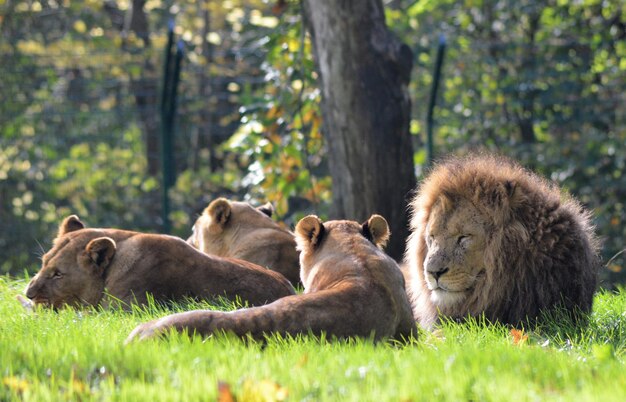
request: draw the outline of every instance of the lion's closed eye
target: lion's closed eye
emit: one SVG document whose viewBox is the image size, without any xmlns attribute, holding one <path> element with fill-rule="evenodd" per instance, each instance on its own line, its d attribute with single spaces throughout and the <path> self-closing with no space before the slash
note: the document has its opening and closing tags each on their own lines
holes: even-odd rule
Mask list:
<svg viewBox="0 0 626 402">
<path fill-rule="evenodd" d="M 457 240 L 457 244 L 463 247 L 468 245 L 471 240 L 471 235 L 467 234 L 463 235 L 458 236 Z"/>
</svg>

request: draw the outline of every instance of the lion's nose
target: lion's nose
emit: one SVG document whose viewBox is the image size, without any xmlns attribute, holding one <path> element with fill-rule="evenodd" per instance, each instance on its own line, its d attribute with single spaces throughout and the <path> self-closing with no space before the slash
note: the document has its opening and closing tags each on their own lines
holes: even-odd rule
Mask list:
<svg viewBox="0 0 626 402">
<path fill-rule="evenodd" d="M 41 291 L 41 283 L 36 279 L 39 279 L 39 275 L 35 275 L 30 281 L 26 287 L 26 297 L 27 297 L 32 300 L 33 299 L 38 296 Z"/>
<path fill-rule="evenodd" d="M 445 267 L 441 269 L 436 271 L 431 271 L 430 274 L 437 280 L 443 275 L 450 270 L 448 269 L 450 268 Z"/>
<path fill-rule="evenodd" d="M 34 280 L 37 278 L 32 278 L 26 289 L 26 296 L 30 299 L 32 299 L 37 296 L 37 294 L 39 290 L 39 286 L 37 286 L 37 282 Z"/>
</svg>

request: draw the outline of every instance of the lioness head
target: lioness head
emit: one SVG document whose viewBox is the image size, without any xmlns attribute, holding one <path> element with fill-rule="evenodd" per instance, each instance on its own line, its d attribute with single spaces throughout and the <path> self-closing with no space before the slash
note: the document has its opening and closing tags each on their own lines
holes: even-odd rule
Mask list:
<svg viewBox="0 0 626 402">
<path fill-rule="evenodd" d="M 296 226 L 295 233 L 299 251 L 312 252 L 319 247 L 322 241 L 329 237 L 333 238 L 338 241 L 347 234 L 359 234 L 381 249 L 386 245 L 390 235 L 389 227 L 387 221 L 380 215 L 374 214 L 368 220 L 361 224 L 351 221 L 332 221 L 325 224 L 320 218 L 314 215 L 310 215 L 301 219 Z M 335 229 L 331 235 L 331 229 Z"/>
<path fill-rule="evenodd" d="M 270 202 L 262 206 L 255 208 L 247 203 L 243 202 L 230 201 L 224 198 L 218 198 L 210 203 L 196 221 L 192 229 L 192 235 L 188 238 L 187 242 L 204 253 L 224 256 L 225 242 L 229 236 L 236 236 L 240 230 L 242 226 L 250 228 L 272 228 L 277 227 L 276 223 L 272 221 L 273 208 Z"/>
<path fill-rule="evenodd" d="M 301 276 L 306 289 L 311 285 L 311 277 L 324 274 L 312 273 L 311 269 L 319 259 L 327 258 L 330 262 L 334 257 L 339 261 L 345 261 L 347 255 L 357 258 L 360 244 L 369 244 L 382 249 L 387 242 L 390 234 L 387 222 L 381 215 L 373 215 L 365 222 L 361 224 L 353 221 L 341 220 L 324 222 L 315 215 L 309 215 L 300 220 L 296 226 L 295 231 L 297 246 L 300 253 Z M 335 274 L 330 271 L 330 275 Z"/>
<path fill-rule="evenodd" d="M 188 238 L 188 243 L 205 253 L 228 258 L 235 258 L 248 261 L 280 273 L 284 276 L 295 286 L 300 283 L 300 271 L 298 263 L 298 255 L 293 234 L 272 220 L 273 207 L 268 203 L 256 209 L 246 202 L 229 201 L 223 197 L 212 201 L 193 225 L 193 234 Z"/>
<path fill-rule="evenodd" d="M 62 222 L 52 248 L 43 257 L 41 269 L 31 280 L 26 290 L 26 296 L 36 304 L 57 308 L 67 305 L 77 306 L 84 305 L 97 305 L 103 296 L 104 286 L 104 271 L 111 261 L 116 252 L 116 244 L 110 237 L 101 236 L 96 232 L 83 231 L 84 226 L 77 216 L 73 215 L 68 217 Z"/>
</svg>

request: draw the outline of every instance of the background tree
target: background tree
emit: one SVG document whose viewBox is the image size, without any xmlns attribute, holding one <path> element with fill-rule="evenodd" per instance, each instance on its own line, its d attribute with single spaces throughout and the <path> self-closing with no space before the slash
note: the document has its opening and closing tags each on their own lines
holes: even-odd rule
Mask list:
<svg viewBox="0 0 626 402">
<path fill-rule="evenodd" d="M 412 52 L 387 29 L 382 0 L 355 1 L 303 0 L 303 11 L 312 36 L 314 54 L 319 73 L 322 96 L 323 130 L 328 142 L 329 167 L 333 183 L 333 201 L 331 217 L 364 220 L 373 213 L 379 213 L 388 219 L 393 234 L 387 252 L 398 260 L 402 256 L 407 235 L 407 195 L 415 186 L 411 139 L 409 134 L 410 102 L 407 90 L 412 66 Z"/>
</svg>

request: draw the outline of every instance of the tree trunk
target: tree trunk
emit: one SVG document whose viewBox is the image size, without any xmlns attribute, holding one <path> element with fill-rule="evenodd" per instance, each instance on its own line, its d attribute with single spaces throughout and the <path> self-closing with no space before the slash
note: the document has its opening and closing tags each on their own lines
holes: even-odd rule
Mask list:
<svg viewBox="0 0 626 402">
<path fill-rule="evenodd" d="M 392 233 L 391 241 L 386 251 L 397 260 L 402 257 L 408 232 L 407 197 L 416 184 L 413 162 L 413 152 L 409 130 L 410 112 L 410 101 L 407 91 L 412 65 L 412 51 L 386 29 L 382 0 L 302 0 L 304 18 L 313 39 L 313 48 L 320 79 L 322 95 L 323 129 L 329 148 L 329 165 L 333 182 L 333 199 L 332 218 L 365 220 L 373 213 L 381 214 L 388 220 Z"/>
</svg>

